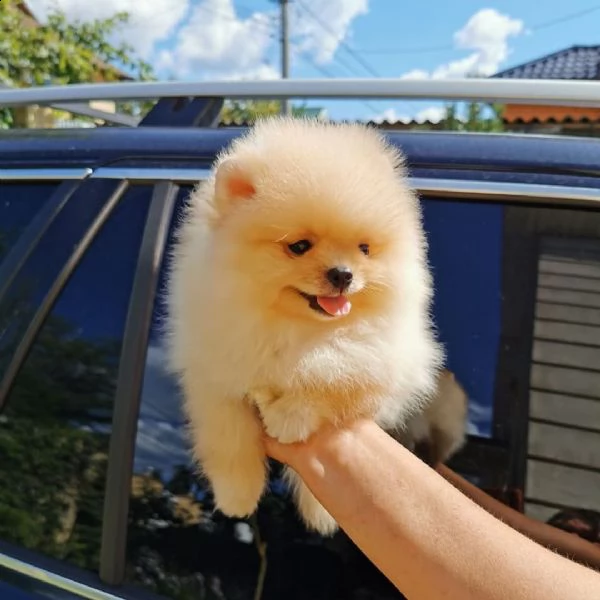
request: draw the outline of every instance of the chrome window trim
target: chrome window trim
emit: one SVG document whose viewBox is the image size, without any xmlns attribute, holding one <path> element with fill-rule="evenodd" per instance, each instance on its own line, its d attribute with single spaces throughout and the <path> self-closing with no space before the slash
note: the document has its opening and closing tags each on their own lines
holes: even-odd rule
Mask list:
<svg viewBox="0 0 600 600">
<path fill-rule="evenodd" d="M 419 194 L 447 198 L 497 202 L 508 201 L 595 207 L 600 207 L 600 188 L 551 185 L 454 179 L 409 177 L 410 184 Z M 142 167 L 100 167 L 94 171 L 89 168 L 57 169 L 50 168 L 0 169 L 0 182 L 15 181 L 46 181 L 70 179 L 112 179 L 127 180 L 133 183 L 150 183 L 166 181 L 182 184 L 196 183 L 209 177 L 212 171 L 207 167 L 200 168 Z"/>
<path fill-rule="evenodd" d="M 504 182 L 409 177 L 409 183 L 419 194 L 460 199 L 490 201 L 515 201 L 593 206 L 600 206 L 600 188 L 531 184 Z M 91 178 L 127 179 L 131 182 L 149 182 L 169 180 L 178 183 L 196 183 L 209 177 L 211 173 L 210 168 L 197 168 L 183 169 L 130 167 L 132 168 L 101 167 L 92 174 Z"/>
<path fill-rule="evenodd" d="M 32 565 L 25 562 L 0 553 L 0 566 L 34 580 L 47 584 L 63 591 L 71 593 L 87 600 L 125 600 L 124 596 L 118 596 L 89 586 L 71 579 Z"/>
<path fill-rule="evenodd" d="M 455 199 L 466 199 L 474 201 L 478 200 L 499 202 L 516 201 L 550 204 L 600 207 L 600 188 L 503 182 L 426 178 L 409 178 L 412 186 L 422 195 Z"/>
<path fill-rule="evenodd" d="M 168 181 L 176 183 L 192 183 L 207 179 L 211 173 L 211 168 L 183 168 L 159 167 L 155 168 L 135 167 L 100 167 L 94 171 L 90 177 L 92 179 L 126 179 L 132 182 L 138 183 L 143 182 Z"/>
<path fill-rule="evenodd" d="M 43 181 L 66 180 L 81 180 L 89 176 L 93 173 L 93 169 L 89 168 L 15 168 L 9 169 L 0 169 L 0 182 L 13 181 Z"/>
</svg>

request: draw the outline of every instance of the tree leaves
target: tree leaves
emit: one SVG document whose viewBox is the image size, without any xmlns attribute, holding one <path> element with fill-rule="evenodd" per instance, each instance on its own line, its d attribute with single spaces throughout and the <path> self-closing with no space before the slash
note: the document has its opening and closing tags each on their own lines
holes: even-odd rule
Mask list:
<svg viewBox="0 0 600 600">
<path fill-rule="evenodd" d="M 108 19 L 97 19 L 90 21 L 68 21 L 65 15 L 57 9 L 50 13 L 45 23 L 37 23 L 28 17 L 19 9 L 17 0 L 1 0 L 0 5 L 0 82 L 12 87 L 21 87 L 86 83 L 102 81 L 118 81 L 125 78 L 147 80 L 153 78 L 152 67 L 137 56 L 130 44 L 111 42 L 130 18 L 126 12 L 120 12 Z M 0 128 L 12 127 L 14 118 L 11 110 L 0 109 Z"/>
</svg>

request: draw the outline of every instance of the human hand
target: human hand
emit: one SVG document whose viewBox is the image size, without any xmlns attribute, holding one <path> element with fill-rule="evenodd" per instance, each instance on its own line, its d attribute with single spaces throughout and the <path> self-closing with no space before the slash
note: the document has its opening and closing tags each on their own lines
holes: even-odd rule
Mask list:
<svg viewBox="0 0 600 600">
<path fill-rule="evenodd" d="M 284 444 L 269 436 L 265 433 L 263 437 L 265 449 L 268 456 L 291 467 L 297 471 L 301 472 L 308 468 L 318 468 L 324 455 L 333 455 L 339 460 L 343 460 L 344 455 L 351 445 L 356 445 L 362 437 L 370 431 L 379 428 L 372 420 L 360 420 L 348 424 L 341 428 L 336 428 L 331 425 L 325 425 L 313 434 L 304 442 L 300 442 Z"/>
</svg>

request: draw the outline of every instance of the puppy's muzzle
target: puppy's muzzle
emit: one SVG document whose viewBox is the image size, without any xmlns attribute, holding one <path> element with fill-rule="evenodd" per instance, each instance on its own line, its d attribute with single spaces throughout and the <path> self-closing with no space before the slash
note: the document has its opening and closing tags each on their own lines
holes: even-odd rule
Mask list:
<svg viewBox="0 0 600 600">
<path fill-rule="evenodd" d="M 348 267 L 342 266 L 337 266 L 329 269 L 326 273 L 326 279 L 331 285 L 342 293 L 349 287 L 353 279 L 353 273 Z"/>
</svg>

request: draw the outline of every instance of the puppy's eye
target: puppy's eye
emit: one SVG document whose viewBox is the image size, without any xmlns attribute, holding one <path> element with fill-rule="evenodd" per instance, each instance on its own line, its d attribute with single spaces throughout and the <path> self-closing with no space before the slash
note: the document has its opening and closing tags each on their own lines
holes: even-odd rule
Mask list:
<svg viewBox="0 0 600 600">
<path fill-rule="evenodd" d="M 367 244 L 360 244 L 359 247 L 360 250 L 363 254 L 368 255 L 369 255 L 369 250 L 370 252 L 369 245 Z"/>
<path fill-rule="evenodd" d="M 308 240 L 304 239 L 288 245 L 289 250 L 294 254 L 299 256 L 304 254 L 312 248 L 312 243 Z"/>
</svg>

